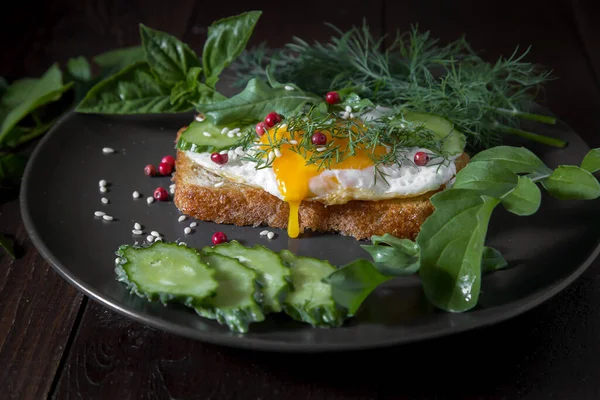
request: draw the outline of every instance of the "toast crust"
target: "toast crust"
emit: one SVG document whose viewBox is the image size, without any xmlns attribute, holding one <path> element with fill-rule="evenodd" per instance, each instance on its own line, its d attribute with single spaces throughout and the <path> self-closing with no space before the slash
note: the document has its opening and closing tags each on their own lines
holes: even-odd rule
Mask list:
<svg viewBox="0 0 600 400">
<path fill-rule="evenodd" d="M 214 174 L 195 163 L 182 151 L 178 151 L 173 179 L 175 184 L 174 203 L 181 212 L 199 220 L 242 226 L 267 226 L 272 228 L 287 229 L 289 210 L 288 204 L 264 190 L 229 181 Z M 301 232 L 305 230 L 316 232 L 332 232 L 347 236 L 351 236 L 359 240 L 368 239 L 373 235 L 381 235 L 388 233 L 400 238 L 415 240 L 421 225 L 433 212 L 434 208 L 429 199 L 434 194 L 444 189 L 444 187 L 415 197 L 375 201 L 360 201 L 356 200 L 340 205 L 325 205 L 316 201 L 303 201 L 299 208 L 299 220 Z M 469 156 L 464 152 L 456 161 L 457 172 L 469 162 Z M 224 182 L 217 187 L 213 186 L 220 182 Z"/>
</svg>

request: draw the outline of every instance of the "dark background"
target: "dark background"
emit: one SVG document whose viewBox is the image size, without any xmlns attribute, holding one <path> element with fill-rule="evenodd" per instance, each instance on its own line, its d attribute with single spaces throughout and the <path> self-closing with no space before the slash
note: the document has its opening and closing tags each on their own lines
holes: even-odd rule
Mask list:
<svg viewBox="0 0 600 400">
<path fill-rule="evenodd" d="M 17 200 L 0 201 L 0 229 L 15 233 L 24 255 L 15 261 L 0 253 L 0 398 L 28 399 L 57 398 L 91 398 L 266 399 L 275 398 L 308 399 L 466 398 L 573 399 L 600 398 L 600 262 L 596 262 L 581 278 L 553 299 L 513 320 L 462 335 L 379 351 L 308 356 L 279 355 L 226 349 L 174 336 L 134 323 L 87 299 L 59 277 L 32 246 L 22 224 Z M 270 46 L 280 46 L 296 34 L 306 39 L 326 39 L 332 32 L 322 23 L 329 22 L 343 29 L 366 21 L 374 32 L 393 34 L 398 29 L 405 31 L 414 22 L 446 43 L 465 33 L 470 43 L 491 61 L 510 55 L 516 46 L 532 46 L 528 60 L 550 67 L 558 79 L 548 84 L 541 101 L 594 147 L 600 146 L 600 32 L 597 0 L 565 1 L 382 1 L 220 1 L 162 0 L 142 1 L 59 0 L 43 2 L 21 0 L 3 4 L 0 19 L 1 54 L 0 75 L 10 79 L 41 75 L 54 61 L 63 64 L 71 57 L 82 55 L 89 58 L 106 50 L 139 44 L 138 22 L 174 34 L 200 53 L 208 24 L 216 19 L 254 9 L 264 11 L 249 45 L 267 40 Z"/>
</svg>

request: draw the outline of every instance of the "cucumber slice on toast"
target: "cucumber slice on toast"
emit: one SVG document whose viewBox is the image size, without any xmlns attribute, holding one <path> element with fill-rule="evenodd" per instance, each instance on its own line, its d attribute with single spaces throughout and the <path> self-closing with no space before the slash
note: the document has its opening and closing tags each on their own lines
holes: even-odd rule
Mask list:
<svg viewBox="0 0 600 400">
<path fill-rule="evenodd" d="M 231 138 L 225 133 L 221 133 L 224 128 L 231 130 L 238 128 L 244 129 L 244 127 L 231 124 L 218 127 L 207 120 L 201 122 L 194 120 L 181 134 L 177 142 L 176 149 L 184 151 L 191 151 L 200 153 L 207 152 L 217 152 L 230 149 L 235 146 L 236 142 L 241 139 L 234 134 Z"/>
</svg>

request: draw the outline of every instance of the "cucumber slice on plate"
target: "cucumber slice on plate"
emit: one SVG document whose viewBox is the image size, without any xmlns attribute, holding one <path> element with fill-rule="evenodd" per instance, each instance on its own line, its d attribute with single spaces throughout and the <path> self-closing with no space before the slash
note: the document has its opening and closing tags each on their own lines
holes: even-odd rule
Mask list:
<svg viewBox="0 0 600 400">
<path fill-rule="evenodd" d="M 265 317 L 260 306 L 260 289 L 256 280 L 257 276 L 255 271 L 243 265 L 235 259 L 215 253 L 202 253 L 202 261 L 217 272 L 215 278 L 219 284 L 215 296 L 206 300 L 203 304 L 195 307 L 196 312 L 203 317 L 216 320 L 221 324 L 226 325 L 232 331 L 244 333 L 248 332 L 250 323 L 264 321 Z"/>
<path fill-rule="evenodd" d="M 217 253 L 228 257 L 235 258 L 245 266 L 257 272 L 258 277 L 258 281 L 261 286 L 261 291 L 264 297 L 263 307 L 264 313 L 279 312 L 283 311 L 283 301 L 286 297 L 290 287 L 291 274 L 290 269 L 283 264 L 280 255 L 261 245 L 256 245 L 253 247 L 246 247 L 234 240 L 231 241 L 214 246 L 208 246 L 202 249 L 204 253 Z"/>
<path fill-rule="evenodd" d="M 341 326 L 348 315 L 344 308 L 337 305 L 333 298 L 331 286 L 321 281 L 337 269 L 326 261 L 308 257 L 297 256 L 288 250 L 282 250 L 280 254 L 284 263 L 290 267 L 292 274 L 292 282 L 293 290 L 289 292 L 284 302 L 284 311 L 293 319 L 307 323 L 315 327 L 320 327 L 324 328 Z"/>
<path fill-rule="evenodd" d="M 180 303 L 189 307 L 193 307 L 214 296 L 217 291 L 218 283 L 215 277 L 215 271 L 202 261 L 200 254 L 197 250 L 173 243 L 166 243 L 158 241 L 148 246 L 140 247 L 125 245 L 119 247 L 117 254 L 119 258 L 116 267 L 117 280 L 125 283 L 130 291 L 151 301 L 159 300 L 162 304 L 173 303 Z"/>
<path fill-rule="evenodd" d="M 209 152 L 217 152 L 230 149 L 236 145 L 237 141 L 242 139 L 235 134 L 232 137 L 226 133 L 222 133 L 225 127 L 229 131 L 239 128 L 242 133 L 246 127 L 234 124 L 230 124 L 217 127 L 207 120 L 201 122 L 194 120 L 181 134 L 177 142 L 176 149 L 183 151 L 191 151 L 200 153 Z"/>
</svg>

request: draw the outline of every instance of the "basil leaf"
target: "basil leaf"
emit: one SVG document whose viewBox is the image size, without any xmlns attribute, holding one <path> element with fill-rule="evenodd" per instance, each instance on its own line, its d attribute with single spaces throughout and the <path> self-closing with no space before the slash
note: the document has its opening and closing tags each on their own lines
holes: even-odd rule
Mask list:
<svg viewBox="0 0 600 400">
<path fill-rule="evenodd" d="M 261 121 L 269 112 L 273 111 L 285 116 L 287 113 L 292 113 L 308 103 L 318 103 L 322 100 L 314 95 L 306 93 L 299 89 L 287 90 L 284 87 L 274 88 L 269 87 L 266 83 L 259 79 L 253 78 L 248 83 L 244 90 L 232 97 L 222 101 L 211 104 L 196 105 L 197 110 L 201 112 L 215 125 L 223 125 L 239 121 Z"/>
<path fill-rule="evenodd" d="M 67 63 L 67 69 L 70 75 L 75 79 L 79 81 L 86 82 L 91 80 L 91 69 L 89 63 L 85 57 L 81 56 L 69 59 Z"/>
<path fill-rule="evenodd" d="M 476 163 L 469 164 L 458 173 L 453 187 L 459 189 L 470 189 L 479 191 L 481 194 L 497 198 L 501 197 L 515 188 L 518 182 L 518 176 L 502 164 L 495 161 L 480 161 Z"/>
<path fill-rule="evenodd" d="M 581 166 L 582 169 L 586 170 L 591 173 L 594 173 L 600 170 L 600 147 L 595 149 L 591 149 L 586 155 L 582 161 Z"/>
<path fill-rule="evenodd" d="M 498 250 L 486 246 L 483 250 L 482 257 L 482 261 L 481 266 L 483 274 L 484 273 L 492 272 L 503 268 L 507 266 L 508 264 L 502 255 Z"/>
<path fill-rule="evenodd" d="M 246 46 L 257 22 L 262 13 L 261 11 L 250 11 L 234 16 L 215 21 L 208 27 L 208 35 L 203 48 L 202 58 L 205 77 L 205 83 L 210 87 L 214 88 L 223 69 L 230 65 L 233 60 L 239 56 Z"/>
<path fill-rule="evenodd" d="M 477 304 L 480 291 L 483 247 L 489 221 L 492 212 L 499 200 L 481 194 L 475 190 L 453 188 L 430 197 L 435 209 L 422 226 L 416 241 L 421 250 L 421 264 L 419 272 L 425 294 L 431 303 L 438 308 L 452 312 L 460 312 L 469 310 Z"/>
<path fill-rule="evenodd" d="M 26 157 L 12 153 L 0 155 L 0 187 L 14 187 L 19 185 L 27 162 Z"/>
<path fill-rule="evenodd" d="M 541 191 L 533 180 L 526 176 L 518 176 L 518 183 L 515 189 L 502 198 L 502 203 L 506 210 L 520 216 L 528 216 L 534 214 L 539 209 L 541 202 Z"/>
<path fill-rule="evenodd" d="M 96 64 L 105 69 L 114 69 L 116 72 L 132 64 L 146 60 L 146 55 L 142 46 L 134 46 L 114 50 L 99 54 L 93 57 L 93 60 Z"/>
<path fill-rule="evenodd" d="M 8 86 L 6 91 L 1 100 L 3 106 L 9 109 L 13 109 L 25 101 L 38 83 L 40 79 L 32 78 L 25 78 L 14 81 L 10 86 Z M 61 86 L 62 82 L 58 81 L 57 88 Z"/>
<path fill-rule="evenodd" d="M 347 309 L 350 316 L 354 315 L 368 295 L 381 284 L 393 278 L 382 274 L 367 260 L 359 259 L 332 273 L 322 281 L 331 285 L 332 289 L 332 296 L 337 304 Z"/>
<path fill-rule="evenodd" d="M 170 86 L 174 86 L 181 81 L 186 81 L 188 71 L 192 68 L 201 66 L 199 58 L 189 46 L 171 35 L 150 28 L 140 23 L 140 33 L 147 60 L 151 70 L 160 81 Z"/>
<path fill-rule="evenodd" d="M 401 239 L 387 233 L 382 236 L 375 235 L 370 238 L 374 245 L 361 245 L 371 256 L 376 264 L 378 271 L 385 275 L 398 276 L 410 275 L 418 271 L 419 267 L 419 248 L 416 243 L 408 239 Z M 386 245 L 379 245 L 383 243 Z"/>
<path fill-rule="evenodd" d="M 154 79 L 149 66 L 146 62 L 138 62 L 133 64 L 94 86 L 76 108 L 76 112 L 85 113 L 128 114 L 161 113 L 174 113 L 192 110 L 194 106 L 188 102 L 171 104 L 170 100 L 171 90 Z"/>
<path fill-rule="evenodd" d="M 34 110 L 42 106 L 55 101 L 59 99 L 65 91 L 69 89 L 73 86 L 73 82 L 63 85 L 62 80 L 62 74 L 57 64 L 53 64 L 41 78 L 36 80 L 33 84 L 29 80 L 27 84 L 22 84 L 27 86 L 27 92 L 22 85 L 20 90 L 20 102 L 11 109 L 5 117 L 0 128 L 0 145 L 4 140 L 5 136 L 14 129 L 19 122 Z M 12 100 L 16 100 L 13 95 Z"/>
<path fill-rule="evenodd" d="M 549 177 L 541 181 L 546 190 L 554 197 L 565 200 L 586 200 L 600 198 L 600 182 L 589 172 L 577 166 L 564 165 L 558 167 Z"/>
<path fill-rule="evenodd" d="M 2 234 L 0 234 L 0 247 L 5 249 L 5 250 L 13 259 L 17 256 L 15 256 L 14 247 L 14 241 L 11 239 Z"/>
<path fill-rule="evenodd" d="M 479 152 L 470 160 L 469 164 L 481 162 L 493 162 L 506 168 L 516 174 L 523 173 L 530 173 L 540 172 L 550 174 L 551 170 L 543 163 L 541 159 L 528 149 L 522 147 L 502 146 L 498 146 Z"/>
</svg>

